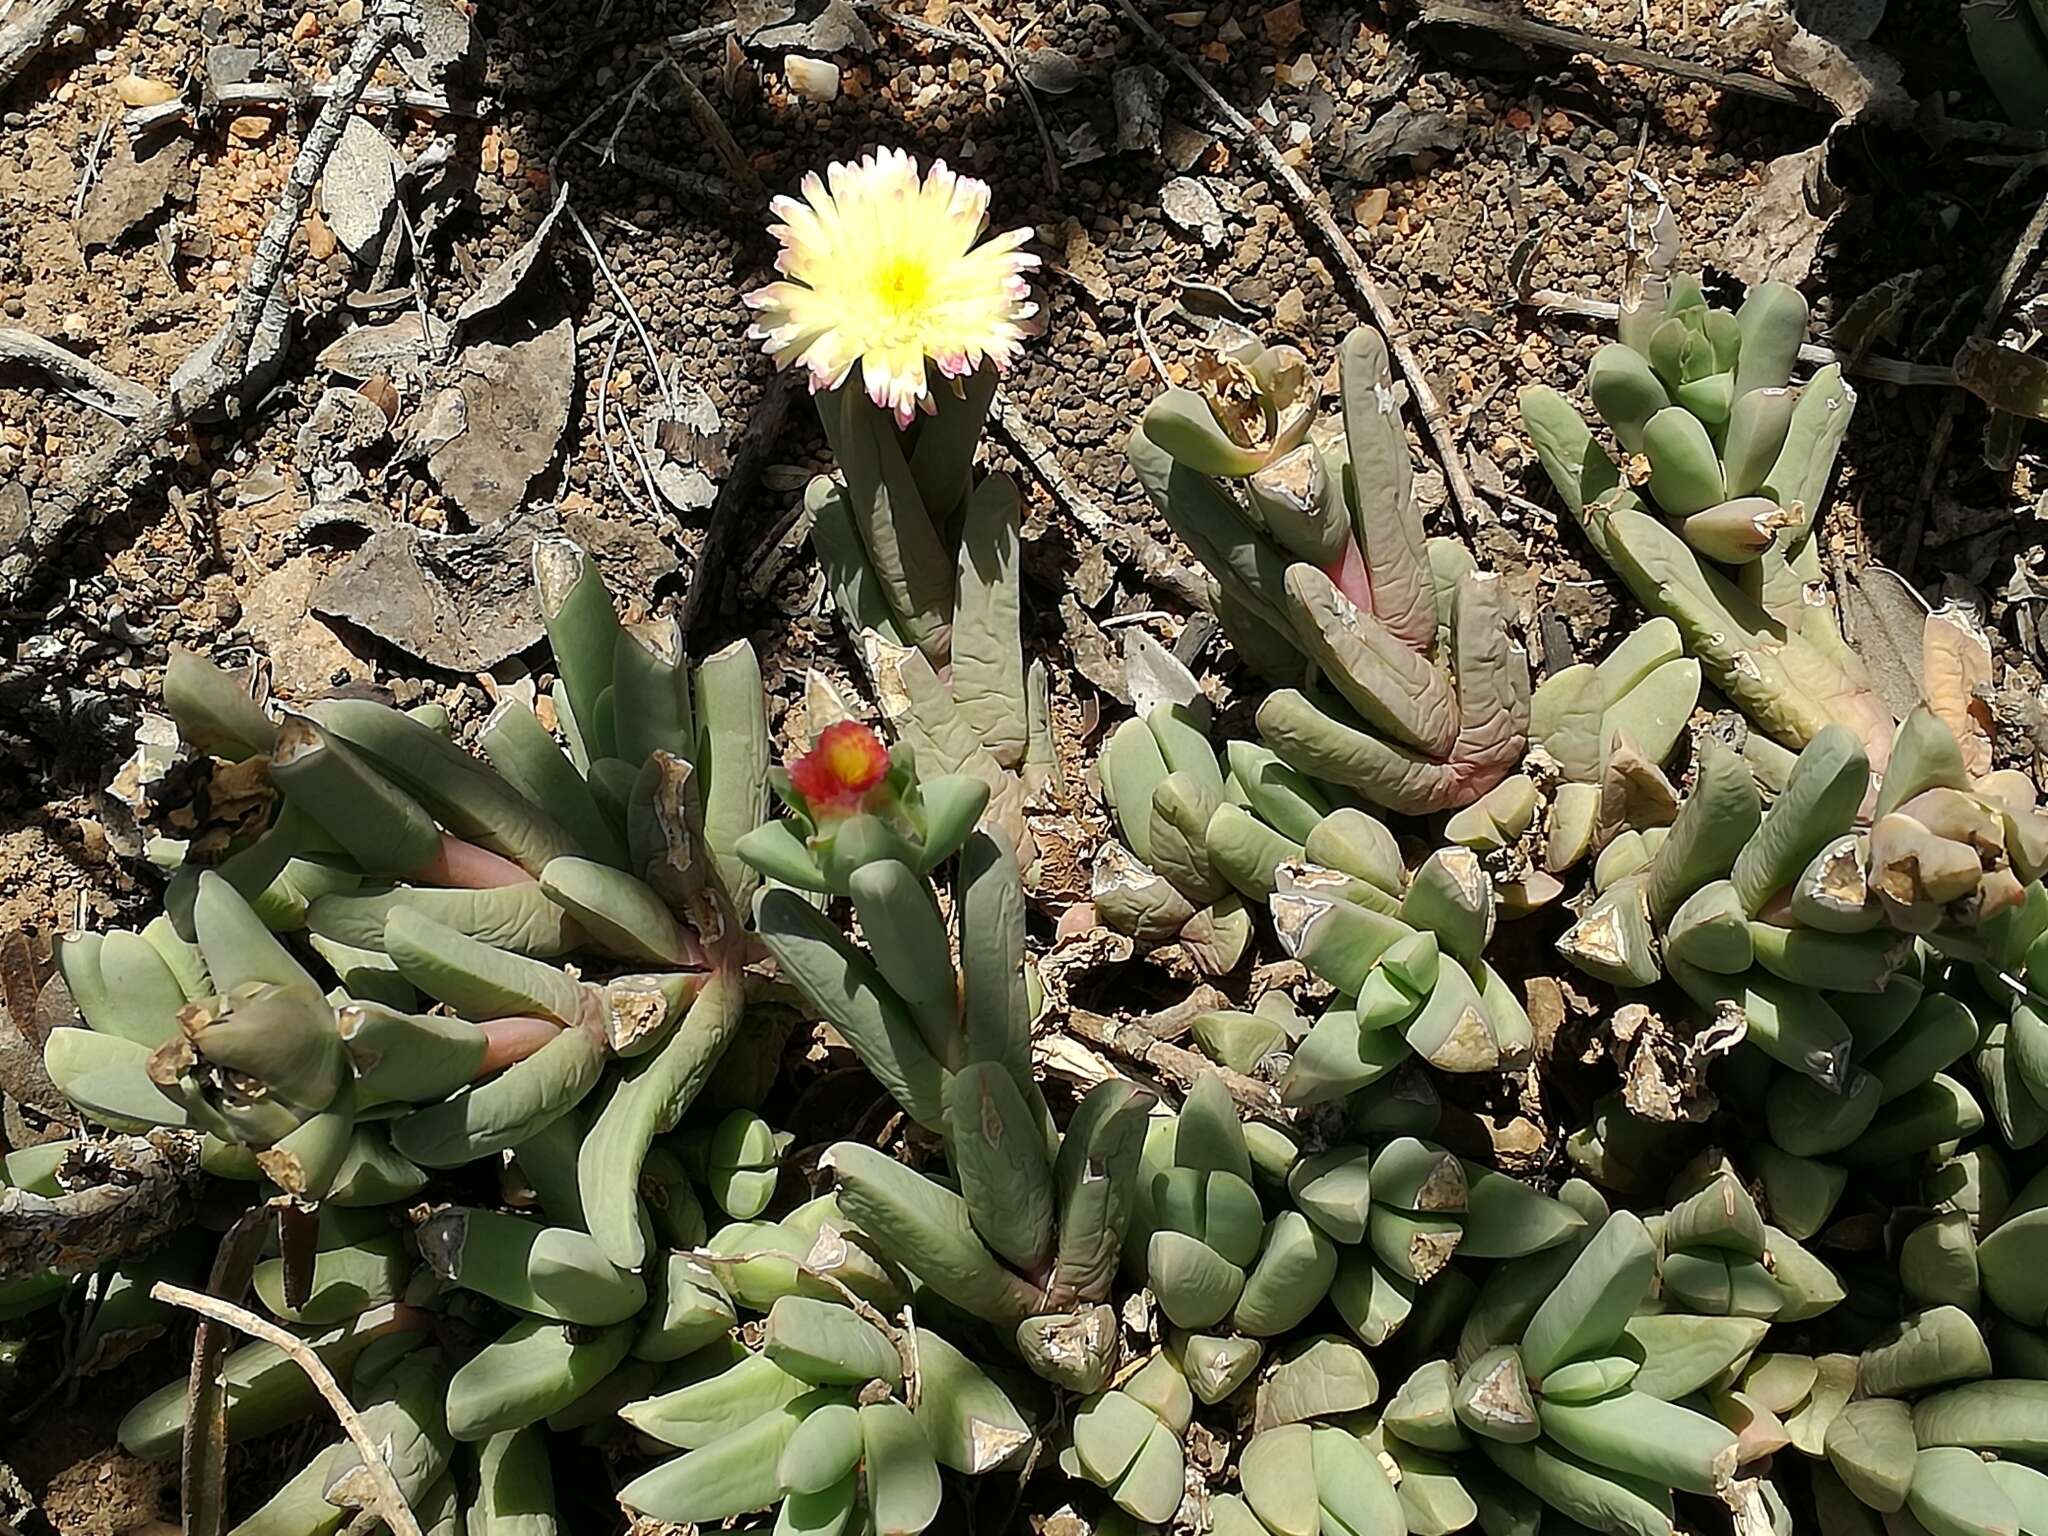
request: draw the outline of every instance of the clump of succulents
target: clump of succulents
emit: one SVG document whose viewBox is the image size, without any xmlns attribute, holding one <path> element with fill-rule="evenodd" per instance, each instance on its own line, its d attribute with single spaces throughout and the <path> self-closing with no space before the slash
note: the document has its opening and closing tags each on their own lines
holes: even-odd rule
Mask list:
<svg viewBox="0 0 2048 1536">
<path fill-rule="evenodd" d="M 1596 353 L 1586 379 L 1587 393 L 1621 452 L 1620 460 L 1597 442 L 1571 403 L 1547 385 L 1529 385 L 1520 395 L 1524 423 L 1567 511 L 1645 609 L 1675 622 L 1712 683 L 1774 741 L 1797 752 L 1830 722 L 1849 726 L 1880 768 L 1893 723 L 1828 606 L 1813 532 L 1856 397 L 1833 364 L 1795 388 L 1790 381 L 1806 331 L 1807 305 L 1797 290 L 1778 282 L 1761 283 L 1733 313 L 1709 306 L 1696 280 L 1651 281 L 1623 312 L 1620 339 Z"/>
<path fill-rule="evenodd" d="M 1263 905 L 1286 957 L 1187 1025 L 1218 1069 L 1148 1037 L 1149 1082 L 1068 1049 L 1052 1091 L 1029 925 L 1026 797 L 1051 760 L 1042 675 L 1021 665 L 1015 488 L 973 465 L 982 419 L 1028 310 L 1014 234 L 981 246 L 979 185 L 884 153 L 778 203 L 785 279 L 751 296 L 772 353 L 810 370 L 840 470 L 808 493 L 820 559 L 877 687 L 890 745 L 814 678 L 804 749 L 770 767 L 762 675 L 744 645 L 693 666 L 672 623 L 626 623 L 581 550 L 543 542 L 534 572 L 559 678 L 543 707 L 500 703 L 472 756 L 437 714 L 338 698 L 273 715 L 219 669 L 178 654 L 166 684 L 203 826 L 154 850 L 175 871 L 164 914 L 138 932 L 66 937 L 56 959 L 80 1016 L 43 1053 L 80 1133 L 0 1160 L 0 1210 L 46 1216 L 107 1132 L 143 1134 L 257 1198 L 216 1264 L 336 1373 L 423 1531 L 544 1536 L 583 1515 L 556 1494 L 554 1452 L 581 1443 L 623 1463 L 616 1499 L 633 1522 L 916 1536 L 983 1477 L 1047 1474 L 1098 1532 L 1185 1527 L 1234 1536 L 1438 1536 L 1584 1530 L 1650 1536 L 1730 1521 L 1747 1536 L 2027 1536 L 2048 1527 L 2048 977 L 2048 823 L 2025 776 L 1993 771 L 1971 635 L 1932 620 L 1927 706 L 1879 732 L 1827 613 L 1807 603 L 1812 523 L 1851 399 L 1832 373 L 1788 389 L 1805 307 L 1771 284 L 1726 316 L 1680 284 L 1632 314 L 1589 385 L 1648 503 L 1551 395 L 1526 402 L 1566 501 L 1655 615 L 1600 663 L 1562 668 L 1530 694 L 1499 592 L 1454 544 L 1423 539 L 1385 347 L 1364 329 L 1343 344 L 1340 415 L 1322 422 L 1301 354 L 1234 336 L 1197 382 L 1154 403 L 1129 450 L 1145 486 L 1215 576 L 1239 654 L 1273 678 L 1258 742 L 1213 742 L 1187 676 L 1110 735 L 1099 771 L 1122 840 L 1095 870 L 1096 914 L 1146 943 L 1178 942 L 1218 979 L 1239 975 Z M 1545 908 L 1590 864 L 1562 953 L 1632 998 L 1683 1000 L 1728 1115 L 1694 1139 L 1602 1096 L 1533 1154 L 1586 1176 L 1524 1181 L 1475 1155 L 1504 1089 L 1538 1094 L 1536 1028 L 1489 957 L 1499 919 Z M 799 1194 L 788 1133 L 764 1118 L 792 995 L 902 1111 L 879 1137 L 840 1127 Z M 236 1536 L 326 1536 L 379 1518 L 384 1480 L 335 1438 L 236 1528 Z M 168 1322 L 154 1278 L 198 1279 L 202 1245 L 174 1241 L 108 1271 L 80 1353 L 111 1362 Z M 321 1400 L 285 1352 L 260 1341 L 227 1352 L 218 1436 L 243 1441 L 311 1418 Z M 1700 743 L 1687 796 L 1665 775 L 1706 673 L 1798 756 Z M 210 1449 L 180 1378 L 131 1407 L 119 1436 L 140 1457 Z M 76 1282 L 45 1245 L 0 1278 L 0 1319 L 52 1303 Z M 1413 849 L 1370 809 L 1437 820 Z M 1334 994 L 1311 1023 L 1287 988 Z"/>
<path fill-rule="evenodd" d="M 1180 942 L 1205 972 L 1222 975 L 1235 969 L 1252 939 L 1252 919 L 1245 902 L 1263 903 L 1273 894 L 1281 865 L 1304 856 L 1303 841 L 1332 810 L 1338 794 L 1293 769 L 1257 742 L 1231 741 L 1223 758 L 1211 747 L 1198 705 L 1161 703 L 1119 727 L 1106 742 L 1098 764 L 1104 797 L 1124 841 L 1103 844 L 1092 872 L 1090 894 L 1096 913 L 1109 927 L 1149 943 Z"/>
<path fill-rule="evenodd" d="M 1774 1065 L 1762 1103 L 1776 1148 L 1800 1158 L 1834 1155 L 1862 1164 L 1887 1164 L 1970 1134 L 1986 1122 L 1977 1094 L 1946 1069 L 1973 1057 L 1979 1086 L 2013 1146 L 2031 1145 L 2043 1131 L 2039 1015 L 2025 976 L 2027 953 L 2048 917 L 2041 813 L 2023 774 L 1971 771 L 1955 732 L 1923 706 L 1899 726 L 1884 773 L 1875 780 L 1861 742 L 1844 726 L 1823 729 L 1798 757 L 1783 792 L 1766 813 L 1748 769 L 1731 751 L 1709 742 L 1702 749 L 1696 786 L 1667 832 L 1612 846 L 1595 868 L 1595 895 L 1559 947 L 1578 968 L 1628 989 L 1670 979 L 1729 1044 L 1750 1047 Z"/>
<path fill-rule="evenodd" d="M 1298 771 L 1401 814 L 1422 814 L 1470 804 L 1516 768 L 1527 742 L 1529 669 L 1510 639 L 1510 606 L 1498 581 L 1477 571 L 1469 553 L 1453 539 L 1426 539 L 1412 492 L 1408 448 L 1384 341 L 1362 326 L 1346 336 L 1339 353 L 1341 414 L 1318 419 L 1315 378 L 1301 352 L 1230 330 L 1215 358 L 1204 362 L 1195 388 L 1174 387 L 1152 403 L 1125 450 L 1149 497 L 1219 583 L 1219 616 L 1239 656 L 1275 686 L 1257 711 L 1266 744 Z"/>
</svg>

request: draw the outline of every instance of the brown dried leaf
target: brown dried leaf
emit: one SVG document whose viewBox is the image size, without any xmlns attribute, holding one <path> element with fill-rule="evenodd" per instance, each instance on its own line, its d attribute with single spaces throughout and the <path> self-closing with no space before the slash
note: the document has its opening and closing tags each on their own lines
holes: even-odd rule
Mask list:
<svg viewBox="0 0 2048 1536">
<path fill-rule="evenodd" d="M 1951 607 L 1926 617 L 1923 632 L 1923 689 L 1930 710 L 1951 730 L 1962 750 L 1965 768 L 1973 778 L 1990 772 L 1993 765 L 1993 717 L 1988 699 L 1993 683 L 1992 656 L 1988 641 L 1965 612 Z"/>
<path fill-rule="evenodd" d="M 1985 338 L 1970 338 L 1959 351 L 1954 364 L 1956 381 L 1995 409 L 2038 421 L 2048 420 L 2048 362 Z"/>
</svg>

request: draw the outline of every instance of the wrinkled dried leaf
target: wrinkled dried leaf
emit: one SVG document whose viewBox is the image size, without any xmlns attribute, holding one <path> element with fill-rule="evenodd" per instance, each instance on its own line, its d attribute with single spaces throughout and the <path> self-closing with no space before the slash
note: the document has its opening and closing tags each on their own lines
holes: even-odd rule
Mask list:
<svg viewBox="0 0 2048 1536">
<path fill-rule="evenodd" d="M 431 357 L 442 354 L 449 344 L 451 333 L 447 323 L 430 315 L 424 331 L 418 312 L 407 312 L 386 323 L 357 326 L 330 343 L 316 358 L 317 366 L 342 378 L 362 382 L 381 374 L 396 374 L 416 370 Z"/>
<path fill-rule="evenodd" d="M 81 248 L 87 252 L 112 245 L 155 219 L 172 199 L 189 191 L 192 144 L 181 136 L 171 136 L 140 158 L 125 134 L 116 132 L 114 146 L 86 198 L 75 229 Z"/>
<path fill-rule="evenodd" d="M 764 24 L 747 34 L 748 45 L 767 51 L 794 50 L 820 55 L 848 52 L 869 54 L 877 46 L 872 32 L 847 0 L 830 0 L 808 18 L 778 25 Z M 773 22 L 784 22 L 797 8 L 779 4 L 763 8 Z"/>
<path fill-rule="evenodd" d="M 1872 0 L 1840 0 L 1808 16 L 1809 5 L 1801 4 L 1799 18 L 1782 17 L 1768 41 L 1770 59 L 1779 72 L 1825 99 L 1844 121 L 1868 121 L 1902 117 L 1912 111 L 1913 102 L 1902 87 L 1903 69 L 1896 57 L 1867 41 L 1877 22 L 1868 15 Z M 1874 6 L 1881 18 L 1881 0 Z"/>
<path fill-rule="evenodd" d="M 1970 338 L 1959 351 L 1954 364 L 1957 382 L 1995 409 L 2038 421 L 2048 420 L 2048 362 L 1985 338 Z"/>
<path fill-rule="evenodd" d="M 1165 647 L 1135 624 L 1123 630 L 1122 661 L 1134 711 L 1141 716 L 1156 706 L 1174 704 L 1194 706 L 1206 722 L 1210 705 L 1193 673 Z"/>
<path fill-rule="evenodd" d="M 1123 153 L 1150 152 L 1160 148 L 1163 129 L 1162 107 L 1167 87 L 1165 76 L 1157 67 L 1147 62 L 1118 68 L 1111 77 L 1111 101 L 1117 125 L 1117 149 Z"/>
<path fill-rule="evenodd" d="M 398 180 L 405 172 L 405 161 L 367 117 L 351 116 L 325 168 L 320 187 L 320 213 L 343 249 L 361 264 L 372 265 L 395 218 Z"/>
<path fill-rule="evenodd" d="M 516 294 L 533 269 L 566 205 L 568 189 L 564 183 L 555 202 L 533 235 L 512 254 L 487 274 L 476 290 L 458 309 L 454 324 L 459 329 L 493 311 Z"/>
<path fill-rule="evenodd" d="M 1774 159 L 1765 170 L 1763 181 L 1728 235 L 1723 260 L 1730 271 L 1749 285 L 1775 279 L 1796 285 L 1806 279 L 1828 226 L 1845 201 L 1842 191 L 1832 181 L 1826 170 L 1827 144 L 1819 144 L 1808 150 Z"/>
<path fill-rule="evenodd" d="M 1352 128 L 1334 169 L 1354 181 L 1372 181 L 1389 161 L 1409 158 L 1426 151 L 1454 149 L 1462 142 L 1461 132 L 1444 113 L 1432 111 L 1417 113 L 1404 103 L 1394 103 L 1363 129 Z"/>
<path fill-rule="evenodd" d="M 460 0 L 420 0 L 421 33 L 417 45 L 398 48 L 393 58 L 414 84 L 426 89 L 444 84 L 458 69 L 471 50 L 474 38 L 468 12 Z"/>
<path fill-rule="evenodd" d="M 1161 207 L 1168 220 L 1182 230 L 1199 234 L 1205 246 L 1213 248 L 1222 242 L 1225 230 L 1222 211 L 1210 189 L 1198 178 L 1183 176 L 1168 182 L 1161 190 Z"/>
<path fill-rule="evenodd" d="M 1827 333 L 1830 344 L 1853 357 L 1860 357 L 1879 342 L 1896 342 L 1905 318 L 1910 312 L 1923 271 L 1917 270 L 1886 279 L 1867 290 L 1848 305 Z"/>
<path fill-rule="evenodd" d="M 1110 640 L 1088 615 L 1071 592 L 1061 598 L 1060 612 L 1075 670 L 1097 688 L 1126 704 L 1131 702 L 1129 682 Z"/>
<path fill-rule="evenodd" d="M 352 623 L 431 665 L 453 672 L 483 672 L 536 643 L 544 633 L 531 583 L 531 552 L 536 539 L 566 532 L 598 557 L 615 592 L 646 595 L 656 582 L 674 571 L 676 562 L 650 531 L 564 515 L 555 506 L 542 507 L 466 534 L 436 535 L 393 520 L 365 505 L 323 508 L 307 519 L 310 525 L 339 523 L 370 531 L 370 538 L 321 587 L 313 600 L 316 611 Z"/>
<path fill-rule="evenodd" d="M 463 427 L 430 453 L 427 468 L 441 488 L 472 521 L 480 524 L 518 510 L 532 480 L 553 461 L 567 423 L 577 374 L 573 322 L 565 318 L 528 340 L 510 345 L 476 344 L 464 353 L 458 383 Z M 439 414 L 449 413 L 446 399 L 435 402 Z"/>
</svg>

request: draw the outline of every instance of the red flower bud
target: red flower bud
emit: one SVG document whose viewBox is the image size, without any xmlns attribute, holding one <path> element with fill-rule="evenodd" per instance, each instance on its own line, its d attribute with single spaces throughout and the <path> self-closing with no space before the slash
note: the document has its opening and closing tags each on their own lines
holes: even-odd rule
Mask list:
<svg viewBox="0 0 2048 1536">
<path fill-rule="evenodd" d="M 864 809 L 866 797 L 884 782 L 891 765 L 886 747 L 869 727 L 856 721 L 841 721 L 826 728 L 820 735 L 816 747 L 790 764 L 791 783 L 814 816 L 821 814 L 847 815 Z"/>
</svg>

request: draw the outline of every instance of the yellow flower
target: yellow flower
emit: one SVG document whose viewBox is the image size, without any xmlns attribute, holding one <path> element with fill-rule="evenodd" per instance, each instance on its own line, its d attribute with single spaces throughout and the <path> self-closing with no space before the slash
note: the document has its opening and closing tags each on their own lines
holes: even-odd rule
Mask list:
<svg viewBox="0 0 2048 1536">
<path fill-rule="evenodd" d="M 1035 312 L 1024 275 L 1039 259 L 1018 249 L 1033 232 L 1015 229 L 975 245 L 985 226 L 991 188 L 936 161 L 922 180 L 908 151 L 883 149 L 851 164 L 833 162 L 823 180 L 814 172 L 804 179 L 801 198 L 777 197 L 772 205 L 782 278 L 744 296 L 759 316 L 749 332 L 783 368 L 799 361 L 810 370 L 812 391 L 839 387 L 858 364 L 867 395 L 907 427 L 919 409 L 934 410 L 927 384 L 927 359 L 947 378 L 966 377 L 987 360 L 1002 369 L 1021 346 L 1023 322 Z"/>
</svg>

